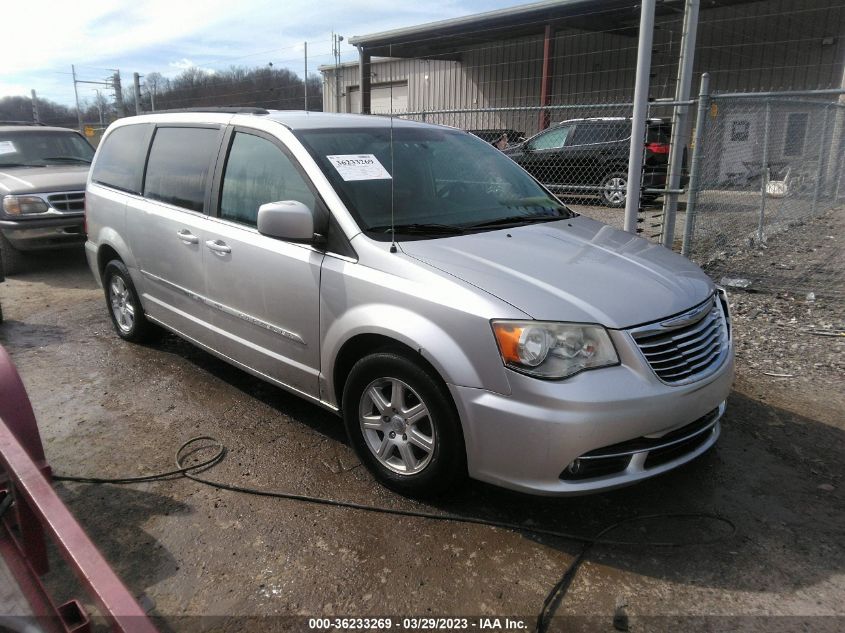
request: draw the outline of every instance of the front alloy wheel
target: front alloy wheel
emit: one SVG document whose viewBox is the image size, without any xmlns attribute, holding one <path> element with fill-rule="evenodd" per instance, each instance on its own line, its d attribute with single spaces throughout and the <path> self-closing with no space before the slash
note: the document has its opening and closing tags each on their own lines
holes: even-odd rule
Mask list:
<svg viewBox="0 0 845 633">
<path fill-rule="evenodd" d="M 384 349 L 366 356 L 355 363 L 345 381 L 342 396 L 343 418 L 351 446 L 367 469 L 385 486 L 409 496 L 433 496 L 448 490 L 454 490 L 466 476 L 466 453 L 460 421 L 446 385 L 433 369 L 411 353 Z"/>
<path fill-rule="evenodd" d="M 412 475 L 425 469 L 434 454 L 436 434 L 428 408 L 419 396 L 407 383 L 395 378 L 379 378 L 368 385 L 360 401 L 359 418 L 361 430 L 368 447 L 380 464 L 395 473 L 402 475 Z"/>
</svg>

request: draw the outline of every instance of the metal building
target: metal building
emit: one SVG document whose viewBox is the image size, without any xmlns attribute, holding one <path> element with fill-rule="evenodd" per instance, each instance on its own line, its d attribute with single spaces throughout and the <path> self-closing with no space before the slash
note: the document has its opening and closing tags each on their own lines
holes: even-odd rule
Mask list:
<svg viewBox="0 0 845 633">
<path fill-rule="evenodd" d="M 351 38 L 360 53 L 360 62 L 320 66 L 324 79 L 324 109 L 328 111 L 389 113 L 392 91 L 394 112 L 505 106 L 628 101 L 632 97 L 637 48 L 639 4 L 630 0 L 555 0 Z M 694 73 L 709 72 L 714 91 L 745 91 L 841 87 L 845 63 L 845 7 L 837 0 L 705 0 L 701 4 Z M 666 0 L 658 4 L 652 65 L 651 98 L 671 98 L 674 92 L 684 1 Z M 336 91 L 338 72 L 340 95 Z"/>
<path fill-rule="evenodd" d="M 631 116 L 625 105 L 632 100 L 637 53 L 639 3 L 628 0 L 552 0 L 349 39 L 359 51 L 359 62 L 322 66 L 325 111 L 404 115 L 471 129 L 479 127 L 513 129 L 528 137 L 563 116 L 521 112 L 514 108 L 562 104 L 583 104 L 583 109 L 567 111 L 568 116 Z M 695 54 L 695 76 L 708 71 L 713 91 L 723 92 L 845 88 L 845 6 L 838 0 L 702 0 Z M 707 165 L 709 178 L 726 183 L 742 174 L 746 163 L 760 160 L 764 111 L 754 103 L 747 110 L 740 106 L 713 112 L 720 122 L 720 161 Z M 685 0 L 665 0 L 657 5 L 653 48 L 650 99 L 669 99 L 674 96 Z M 816 149 L 820 140 L 812 122 L 814 110 L 799 102 L 780 104 L 769 113 L 770 138 L 768 159 L 785 163 Z M 511 108 L 507 111 L 489 112 L 483 117 L 437 118 L 437 111 L 475 111 L 492 108 Z M 618 111 L 594 106 L 620 103 Z M 659 117 L 669 111 L 651 110 Z"/>
</svg>

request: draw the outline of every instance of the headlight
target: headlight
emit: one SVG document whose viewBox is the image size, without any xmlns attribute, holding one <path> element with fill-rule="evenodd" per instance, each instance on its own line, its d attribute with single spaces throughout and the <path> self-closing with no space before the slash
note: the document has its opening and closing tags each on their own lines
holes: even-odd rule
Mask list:
<svg viewBox="0 0 845 633">
<path fill-rule="evenodd" d="M 39 197 L 35 196 L 22 196 L 10 195 L 3 198 L 3 209 L 9 215 L 20 215 L 44 213 L 50 209 L 47 203 Z"/>
<path fill-rule="evenodd" d="M 584 324 L 529 321 L 493 321 L 492 326 L 503 361 L 507 367 L 526 374 L 543 378 L 561 379 L 575 374 L 583 370 L 619 364 L 619 360 L 614 347 L 606 330 L 602 326 Z"/>
</svg>

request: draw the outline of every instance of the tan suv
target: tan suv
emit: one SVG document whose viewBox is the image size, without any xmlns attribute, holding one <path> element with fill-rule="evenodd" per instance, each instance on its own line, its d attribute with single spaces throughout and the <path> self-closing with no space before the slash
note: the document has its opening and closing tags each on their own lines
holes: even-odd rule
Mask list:
<svg viewBox="0 0 845 633">
<path fill-rule="evenodd" d="M 95 151 L 82 135 L 70 129 L 29 124 L 0 125 L 0 246 L 0 261 L 7 275 L 15 274 L 25 267 L 27 252 L 83 244 L 85 240 L 84 223 L 84 193 L 89 167 Z"/>
</svg>

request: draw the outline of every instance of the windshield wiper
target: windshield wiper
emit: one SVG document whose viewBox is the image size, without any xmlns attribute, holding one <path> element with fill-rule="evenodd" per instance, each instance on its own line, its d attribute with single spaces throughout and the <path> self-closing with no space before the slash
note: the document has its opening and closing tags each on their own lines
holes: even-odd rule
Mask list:
<svg viewBox="0 0 845 633">
<path fill-rule="evenodd" d="M 45 167 L 46 165 L 38 163 L 0 163 L 0 168 L 28 167 Z"/>
<path fill-rule="evenodd" d="M 87 164 L 91 164 L 91 160 L 79 157 L 65 156 L 55 156 L 53 157 L 45 157 L 40 160 L 47 161 L 64 161 L 79 162 Z"/>
<path fill-rule="evenodd" d="M 455 235 L 464 233 L 464 229 L 460 226 L 432 223 L 410 223 L 406 224 L 385 225 L 370 227 L 369 231 L 384 233 L 389 233 L 393 232 L 405 234 L 434 235 Z"/>
<path fill-rule="evenodd" d="M 503 225 L 513 225 L 529 223 L 547 222 L 561 220 L 571 216 L 565 215 L 551 216 L 547 214 L 539 215 L 518 215 L 505 217 L 471 224 L 462 226 L 465 229 L 473 229 L 491 227 Z"/>
</svg>

